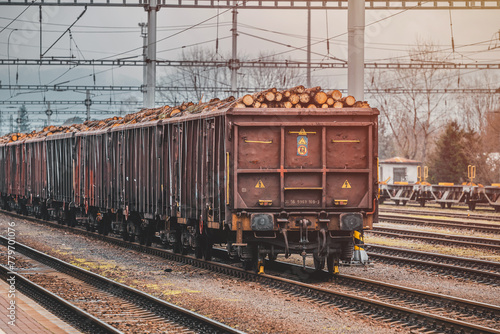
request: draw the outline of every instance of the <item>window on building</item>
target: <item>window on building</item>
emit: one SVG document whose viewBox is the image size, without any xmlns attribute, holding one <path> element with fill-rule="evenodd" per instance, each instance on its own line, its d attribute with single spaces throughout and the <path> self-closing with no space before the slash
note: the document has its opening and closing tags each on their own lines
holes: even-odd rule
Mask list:
<svg viewBox="0 0 500 334">
<path fill-rule="evenodd" d="M 407 168 L 405 167 L 401 167 L 397 168 L 393 168 L 393 178 L 394 182 L 403 182 L 407 181 Z"/>
</svg>

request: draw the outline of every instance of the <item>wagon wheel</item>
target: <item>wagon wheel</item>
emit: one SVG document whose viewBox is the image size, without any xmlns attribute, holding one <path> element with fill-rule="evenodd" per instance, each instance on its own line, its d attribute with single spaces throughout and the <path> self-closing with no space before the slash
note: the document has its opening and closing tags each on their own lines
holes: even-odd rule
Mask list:
<svg viewBox="0 0 500 334">
<path fill-rule="evenodd" d="M 452 206 L 452 203 L 447 203 L 447 207 L 449 210 Z"/>
<path fill-rule="evenodd" d="M 128 241 L 130 242 L 134 242 L 135 240 L 135 231 L 134 224 L 130 219 L 127 223 L 126 228 L 128 236 Z"/>
<path fill-rule="evenodd" d="M 251 271 L 258 272 L 258 251 L 257 247 L 252 247 L 251 252 L 251 258 L 249 259 L 244 259 L 243 262 L 243 268 L 246 270 Z"/>
<path fill-rule="evenodd" d="M 95 223 L 95 218 L 93 214 L 89 214 L 88 217 L 88 221 L 86 223 L 86 227 L 87 231 L 92 232 L 94 231 Z"/>
<path fill-rule="evenodd" d="M 173 233 L 175 233 L 175 240 L 176 241 L 172 242 L 172 249 L 174 253 L 181 253 L 181 246 L 180 231 L 174 230 Z"/>
<path fill-rule="evenodd" d="M 470 202 L 468 203 L 469 209 L 470 210 L 475 210 L 476 204 L 476 202 Z"/>
<path fill-rule="evenodd" d="M 213 250 L 213 243 L 209 237 L 207 236 L 206 235 L 203 239 L 202 246 L 203 259 L 207 261 L 211 261 L 212 260 Z"/>
<path fill-rule="evenodd" d="M 196 238 L 196 245 L 194 248 L 194 252 L 195 256 L 197 259 L 201 259 L 203 256 L 203 252 L 202 247 L 203 247 L 202 243 L 203 243 L 201 235 L 197 235 Z"/>
<path fill-rule="evenodd" d="M 314 263 L 314 267 L 316 271 L 321 271 L 324 269 L 326 260 L 325 257 L 319 257 L 318 255 L 314 254 L 313 257 Z"/>
<path fill-rule="evenodd" d="M 334 272 L 336 261 L 338 264 L 338 258 L 336 258 L 335 254 L 329 254 L 326 260 L 328 272 L 330 274 L 334 274 Z"/>
<path fill-rule="evenodd" d="M 395 200 L 395 205 L 398 206 L 400 205 L 400 201 L 399 200 Z"/>
<path fill-rule="evenodd" d="M 150 227 L 152 226 L 148 226 L 148 227 L 146 231 L 146 238 L 145 242 L 146 246 L 150 247 L 152 245 L 153 237 L 154 233 L 152 228 Z"/>
<path fill-rule="evenodd" d="M 442 202 L 444 203 L 440 203 L 441 208 L 444 209 L 446 205 L 446 203 Z"/>
<path fill-rule="evenodd" d="M 407 201 L 405 200 L 404 201 L 403 199 L 402 204 L 404 207 L 407 203 Z"/>
<path fill-rule="evenodd" d="M 129 239 L 129 235 L 127 229 L 126 222 L 122 222 L 122 229 L 121 234 L 122 238 L 124 241 L 128 241 Z"/>
<path fill-rule="evenodd" d="M 425 200 L 423 199 L 421 200 L 420 201 L 420 205 L 421 207 L 425 207 Z"/>
</svg>

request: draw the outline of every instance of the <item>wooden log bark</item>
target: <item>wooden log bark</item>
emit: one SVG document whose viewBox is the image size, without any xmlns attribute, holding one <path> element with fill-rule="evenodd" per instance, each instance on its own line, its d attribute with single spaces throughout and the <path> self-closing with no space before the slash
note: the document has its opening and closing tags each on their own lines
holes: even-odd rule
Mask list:
<svg viewBox="0 0 500 334">
<path fill-rule="evenodd" d="M 271 102 L 275 101 L 276 95 L 276 94 L 271 91 L 264 93 L 265 99 L 266 101 Z"/>
<path fill-rule="evenodd" d="M 293 106 L 293 104 L 289 101 L 285 101 L 283 105 L 284 105 L 284 108 L 292 108 Z"/>
<path fill-rule="evenodd" d="M 242 103 L 246 105 L 247 106 L 252 106 L 252 105 L 254 102 L 254 97 L 253 99 L 252 95 L 246 94 L 242 99 Z"/>
<path fill-rule="evenodd" d="M 300 101 L 300 96 L 294 93 L 292 94 L 291 94 L 288 100 L 294 105 L 298 104 Z"/>
<path fill-rule="evenodd" d="M 347 96 L 346 98 L 345 96 L 344 103 L 348 106 L 352 106 L 354 105 L 356 101 L 354 97 L 352 96 Z"/>
<path fill-rule="evenodd" d="M 279 92 L 278 91 L 275 95 L 275 101 L 278 102 L 282 101 L 283 97 L 283 94 Z"/>
<path fill-rule="evenodd" d="M 327 103 L 326 102 L 328 98 L 327 94 L 321 91 L 318 91 L 314 96 L 314 100 L 317 104 L 321 105 L 325 103 Z"/>
<path fill-rule="evenodd" d="M 301 103 L 306 104 L 310 102 L 311 97 L 309 93 L 305 93 L 305 92 L 301 94 L 300 93 L 299 98 Z"/>
<path fill-rule="evenodd" d="M 333 108 L 343 108 L 344 105 L 343 104 L 341 101 L 336 101 L 333 106 Z"/>
<path fill-rule="evenodd" d="M 332 97 L 328 97 L 326 102 L 328 106 L 334 106 L 332 105 L 336 102 L 335 101 Z"/>
<path fill-rule="evenodd" d="M 342 93 L 338 90 L 334 90 L 329 92 L 328 91 L 327 95 L 330 96 L 336 101 L 340 100 L 342 97 Z"/>
<path fill-rule="evenodd" d="M 295 87 L 288 90 L 292 93 L 299 94 L 301 94 L 305 92 L 305 87 L 301 85 Z"/>
</svg>

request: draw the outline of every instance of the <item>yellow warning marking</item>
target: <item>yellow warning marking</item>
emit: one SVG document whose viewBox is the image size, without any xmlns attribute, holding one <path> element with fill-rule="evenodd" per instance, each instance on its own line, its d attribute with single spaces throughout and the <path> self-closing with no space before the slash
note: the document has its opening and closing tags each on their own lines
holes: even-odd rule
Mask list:
<svg viewBox="0 0 500 334">
<path fill-rule="evenodd" d="M 262 181 L 260 180 L 259 180 L 256 185 L 255 188 L 265 188 L 265 187 Z"/>
<path fill-rule="evenodd" d="M 360 143 L 360 140 L 338 140 L 332 139 L 332 142 L 335 143 Z"/>
<path fill-rule="evenodd" d="M 302 144 L 306 145 L 307 143 L 304 137 L 301 137 L 299 140 L 298 144 Z"/>
<path fill-rule="evenodd" d="M 343 185 L 342 188 L 351 188 L 351 186 L 349 182 L 347 181 L 349 180 L 346 180 Z"/>
<path fill-rule="evenodd" d="M 296 134 L 300 135 L 305 136 L 308 134 L 316 134 L 316 132 L 314 131 L 305 131 L 305 129 L 301 129 L 301 130 L 297 132 L 298 131 L 290 131 L 287 133 L 292 134 Z"/>
</svg>

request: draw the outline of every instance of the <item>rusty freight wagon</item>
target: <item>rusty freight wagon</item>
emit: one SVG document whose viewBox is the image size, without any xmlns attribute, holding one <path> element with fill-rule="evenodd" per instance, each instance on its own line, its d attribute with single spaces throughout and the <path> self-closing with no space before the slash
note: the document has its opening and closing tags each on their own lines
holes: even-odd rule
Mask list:
<svg viewBox="0 0 500 334">
<path fill-rule="evenodd" d="M 96 229 L 101 233 L 120 233 L 125 240 L 150 244 L 155 241 L 183 253 L 194 251 L 196 256 L 210 259 L 212 246 L 217 243 L 226 246 L 230 255 L 241 259 L 250 267 L 257 268 L 264 258 L 275 259 L 278 254 L 313 256 L 316 268 L 323 268 L 326 263 L 330 272 L 336 271 L 339 260 L 350 260 L 362 239 L 363 230 L 370 229 L 377 218 L 377 124 L 378 110 L 370 108 L 234 108 L 234 103 L 228 107 L 212 109 L 208 112 L 188 113 L 153 121 L 72 132 L 0 145 L 2 173 L 7 173 L 1 186 L 3 204 L 22 201 L 32 212 L 55 217 L 71 225 L 80 220 L 89 230 Z"/>
</svg>

